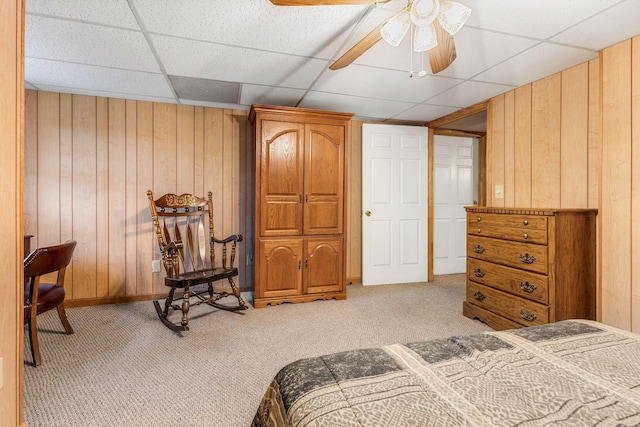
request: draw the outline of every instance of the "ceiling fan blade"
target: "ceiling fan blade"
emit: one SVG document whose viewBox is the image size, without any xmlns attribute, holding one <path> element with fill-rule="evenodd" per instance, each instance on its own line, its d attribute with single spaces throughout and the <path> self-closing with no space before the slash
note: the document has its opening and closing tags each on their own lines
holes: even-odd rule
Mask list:
<svg viewBox="0 0 640 427">
<path fill-rule="evenodd" d="M 332 5 L 351 5 L 368 4 L 385 3 L 390 0 L 270 0 L 274 5 L 281 6 L 309 6 Z"/>
<path fill-rule="evenodd" d="M 386 20 L 373 30 L 357 43 L 343 55 L 330 65 L 329 69 L 336 70 L 344 67 L 350 64 L 379 41 L 382 39 L 380 31 L 386 22 Z"/>
<path fill-rule="evenodd" d="M 435 28 L 438 42 L 437 46 L 428 51 L 429 60 L 432 72 L 432 74 L 436 74 L 447 68 L 457 57 L 454 39 L 447 31 L 443 29 L 437 19 L 433 23 Z"/>
</svg>

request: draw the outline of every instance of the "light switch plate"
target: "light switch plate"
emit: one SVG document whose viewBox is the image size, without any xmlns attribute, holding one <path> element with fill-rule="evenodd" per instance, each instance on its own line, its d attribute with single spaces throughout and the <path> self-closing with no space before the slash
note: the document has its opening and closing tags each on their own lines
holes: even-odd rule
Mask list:
<svg viewBox="0 0 640 427">
<path fill-rule="evenodd" d="M 152 260 L 151 267 L 153 273 L 158 272 L 160 272 L 160 260 Z"/>
<path fill-rule="evenodd" d="M 504 186 L 502 185 L 496 185 L 495 188 L 495 198 L 498 199 L 503 199 L 504 197 Z"/>
</svg>

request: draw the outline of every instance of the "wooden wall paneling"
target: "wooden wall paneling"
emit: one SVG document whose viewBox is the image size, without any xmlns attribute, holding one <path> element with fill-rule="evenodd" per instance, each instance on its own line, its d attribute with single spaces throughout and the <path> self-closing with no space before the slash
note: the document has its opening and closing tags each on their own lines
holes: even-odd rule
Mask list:
<svg viewBox="0 0 640 427">
<path fill-rule="evenodd" d="M 495 187 L 499 185 L 505 186 L 504 176 L 505 164 L 505 153 L 504 149 L 505 127 L 504 119 L 505 115 L 505 95 L 499 95 L 491 100 L 488 112 L 488 116 L 491 120 L 487 122 L 492 125 L 487 129 L 491 136 L 488 146 L 487 154 L 491 167 L 488 171 L 489 184 L 487 189 L 489 193 L 490 207 L 504 207 L 504 198 L 495 198 Z"/>
<path fill-rule="evenodd" d="M 194 171 L 193 167 L 194 163 L 195 135 L 195 121 L 195 107 L 186 105 L 177 105 L 176 141 L 177 149 L 176 155 L 177 167 L 177 194 L 189 193 L 194 194 Z M 197 194 L 199 197 L 203 194 Z"/>
<path fill-rule="evenodd" d="M 137 274 L 138 266 L 136 252 L 137 254 L 137 222 L 138 214 L 137 205 L 138 201 L 137 182 L 137 104 L 135 100 L 127 100 L 125 104 L 125 161 L 124 165 L 125 171 L 125 190 L 123 194 L 125 211 L 124 222 L 124 245 L 122 249 L 126 256 L 123 268 L 125 275 L 125 286 L 124 290 L 126 295 L 135 295 L 137 291 Z M 148 261 L 146 267 L 149 268 Z M 142 264 L 139 268 L 143 268 Z"/>
<path fill-rule="evenodd" d="M 110 98 L 98 97 L 96 101 L 96 221 L 97 225 L 96 250 L 96 297 L 104 297 L 109 295 L 109 271 L 111 267 L 109 254 L 111 247 L 110 207 L 109 203 L 110 197 L 109 186 L 110 143 L 109 139 L 110 131 L 109 120 Z"/>
<path fill-rule="evenodd" d="M 108 197 L 109 201 L 108 212 L 108 222 L 109 238 L 107 243 L 109 251 L 108 264 L 99 266 L 99 268 L 108 268 L 108 291 L 105 295 L 98 293 L 98 297 L 122 295 L 126 293 L 126 240 L 125 225 L 127 220 L 126 205 L 127 200 L 126 187 L 127 173 L 133 171 L 127 171 L 126 144 L 126 101 L 122 99 L 110 99 L 108 112 L 109 134 L 108 157 Z"/>
<path fill-rule="evenodd" d="M 560 208 L 587 208 L 589 195 L 588 166 L 588 160 L 589 148 L 588 144 L 589 104 L 589 64 L 586 62 L 561 72 L 561 134 L 560 157 Z"/>
<path fill-rule="evenodd" d="M 504 94 L 504 184 L 504 206 L 514 207 L 516 190 L 515 185 L 515 91 L 509 91 Z"/>
<path fill-rule="evenodd" d="M 194 107 L 194 161 L 193 165 L 194 187 L 194 194 L 199 195 L 206 195 L 206 191 L 204 187 L 204 161 L 205 163 L 204 154 L 204 107 Z"/>
<path fill-rule="evenodd" d="M 537 81 L 532 84 L 532 207 L 560 207 L 560 137 L 561 104 L 560 100 L 561 90 L 561 74 L 557 73 L 551 76 Z"/>
<path fill-rule="evenodd" d="M 631 252 L 632 259 L 631 260 L 632 308 L 632 321 L 631 330 L 634 332 L 640 332 L 640 173 L 638 166 L 640 163 L 640 37 L 636 37 L 632 39 L 631 62 L 632 77 L 631 86 L 631 135 L 632 157 L 631 162 L 633 167 L 631 169 L 632 188 L 631 201 L 631 241 L 632 245 Z"/>
<path fill-rule="evenodd" d="M 153 104 L 149 102 L 138 101 L 135 103 L 136 111 L 136 167 L 137 177 L 136 181 L 137 207 L 137 262 L 136 293 L 143 295 L 152 293 L 156 290 L 165 291 L 163 283 L 159 283 L 163 273 L 152 273 L 149 264 L 150 260 L 160 259 L 158 245 L 153 227 L 148 198 L 146 194 L 148 190 L 154 191 L 154 197 L 156 194 L 153 185 L 153 174 L 154 170 L 153 159 Z M 158 284 L 154 288 L 154 278 Z"/>
<path fill-rule="evenodd" d="M 532 182 L 531 175 L 532 171 L 531 154 L 531 106 L 532 87 L 530 83 L 526 85 L 515 89 L 515 114 L 514 118 L 515 122 L 514 136 L 515 142 L 514 163 L 515 175 L 514 180 L 515 190 L 514 207 L 531 207 L 531 196 Z"/>
<path fill-rule="evenodd" d="M 154 197 L 158 198 L 167 193 L 177 193 L 176 133 L 176 106 L 174 105 L 153 102 L 153 187 Z M 165 292 L 165 288 L 163 280 L 164 273 L 154 276 L 154 291 L 161 292 Z M 161 259 L 156 243 L 157 259 Z"/>
<path fill-rule="evenodd" d="M 74 254 L 73 279 L 74 277 L 73 298 L 91 298 L 96 297 L 96 231 L 97 227 L 96 216 L 96 97 L 73 95 L 72 99 L 73 129 L 73 194 L 73 225 L 74 239 L 78 242 Z"/>
<path fill-rule="evenodd" d="M 224 113 L 224 109 L 205 109 L 204 124 L 204 194 L 210 191 L 213 193 L 214 225 L 214 230 L 218 234 L 222 229 L 222 211 L 221 207 L 222 199 L 222 188 L 223 170 L 222 166 Z M 221 252 L 217 250 L 215 259 L 220 260 Z"/>
<path fill-rule="evenodd" d="M 24 169 L 23 173 L 24 187 L 24 194 L 32 196 L 24 198 L 24 233 L 34 235 L 32 239 L 32 248 L 35 249 L 36 243 L 35 236 L 37 228 L 37 201 L 37 188 L 38 182 L 37 178 L 38 156 L 38 91 L 26 90 L 25 93 L 24 160 Z"/>
<path fill-rule="evenodd" d="M 240 275 L 239 279 L 241 291 L 253 291 L 254 287 L 254 268 L 253 264 L 248 264 L 246 259 L 247 255 L 254 256 L 255 234 L 255 219 L 254 206 L 255 186 L 254 182 L 255 178 L 255 168 L 254 163 L 255 155 L 253 131 L 253 127 L 251 123 L 248 119 L 248 111 L 244 119 L 244 137 L 239 138 L 240 148 L 240 159 L 239 168 L 240 190 L 241 203 L 240 212 L 242 228 L 241 229 L 244 239 L 242 245 L 243 251 L 238 262 L 240 269 Z"/>
<path fill-rule="evenodd" d="M 589 62 L 589 79 L 588 132 L 588 208 L 599 208 L 600 170 L 600 100 L 601 96 L 600 73 L 600 59 L 594 59 Z"/>
<path fill-rule="evenodd" d="M 60 190 L 58 186 L 60 182 L 60 122 L 61 118 L 60 103 L 60 94 L 51 92 L 40 92 L 38 100 L 38 141 L 37 168 L 38 190 L 37 194 L 38 222 L 34 243 L 36 247 L 52 245 L 60 243 Z"/>
<path fill-rule="evenodd" d="M 346 207 L 348 210 L 346 236 L 346 246 L 345 250 L 347 267 L 346 276 L 347 283 L 362 283 L 362 131 L 363 121 L 351 121 L 350 145 L 347 148 L 347 153 L 349 166 L 348 187 L 348 203 Z"/>
<path fill-rule="evenodd" d="M 0 226 L 3 231 L 4 243 L 0 251 L 0 256 L 4 263 L 3 270 L 4 283 L 0 287 L 0 298 L 4 303 L 0 313 L 0 355 L 3 359 L 1 370 L 3 380 L 0 389 L 0 423 L 5 426 L 24 426 L 23 415 L 23 334 L 22 309 L 23 292 L 19 284 L 23 279 L 23 272 L 21 260 L 23 256 L 23 164 L 24 142 L 23 136 L 24 122 L 24 70 L 23 66 L 24 48 L 24 1 L 5 1 L 0 4 L 0 92 L 2 96 L 0 100 L 0 147 L 2 154 L 0 158 L 0 190 L 6 203 L 0 222 Z"/>
<path fill-rule="evenodd" d="M 59 185 L 60 199 L 60 243 L 75 238 L 73 224 L 73 110 L 73 95 L 69 94 L 60 94 L 60 118 L 59 122 L 60 130 L 60 179 L 59 183 L 53 183 L 53 186 Z M 74 270 L 74 259 L 66 269 L 65 284 L 67 298 L 72 298 L 74 285 L 73 268 Z"/>
<path fill-rule="evenodd" d="M 627 330 L 631 328 L 631 182 L 632 171 L 630 159 L 632 158 L 631 141 L 631 39 L 602 51 L 602 136 L 601 217 L 601 239 L 602 321 Z"/>
<path fill-rule="evenodd" d="M 250 237 L 246 232 L 244 216 L 248 216 L 245 206 L 245 199 L 246 183 L 240 166 L 246 153 L 246 146 L 244 143 L 248 137 L 247 128 L 247 120 L 248 112 L 241 110 L 233 110 L 232 114 L 233 120 L 232 124 L 233 128 L 233 143 L 232 147 L 233 151 L 233 184 L 232 223 L 230 233 L 243 234 L 243 242 L 239 244 L 236 261 L 239 271 L 239 276 L 236 284 L 244 291 L 245 287 L 248 291 L 249 286 L 245 286 L 245 275 L 248 268 L 246 264 L 246 255 L 247 241 Z"/>
<path fill-rule="evenodd" d="M 222 153 L 222 160 L 221 202 L 215 209 L 221 211 L 222 217 L 222 222 L 216 224 L 216 232 L 218 236 L 226 236 L 238 231 L 233 228 L 234 219 L 233 217 L 234 189 L 235 185 L 234 180 L 234 124 L 233 110 L 225 109 L 223 115 Z"/>
</svg>

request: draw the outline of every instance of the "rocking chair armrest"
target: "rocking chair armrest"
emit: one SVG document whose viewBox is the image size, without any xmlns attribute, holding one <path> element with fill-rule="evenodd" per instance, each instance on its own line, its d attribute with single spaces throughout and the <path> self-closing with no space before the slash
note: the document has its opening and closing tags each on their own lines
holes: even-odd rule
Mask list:
<svg viewBox="0 0 640 427">
<path fill-rule="evenodd" d="M 221 240 L 214 237 L 212 237 L 212 242 L 215 243 L 220 243 L 225 244 L 233 241 L 234 242 L 240 242 L 243 240 L 243 236 L 240 234 L 236 234 L 229 236 L 224 239 Z"/>
</svg>

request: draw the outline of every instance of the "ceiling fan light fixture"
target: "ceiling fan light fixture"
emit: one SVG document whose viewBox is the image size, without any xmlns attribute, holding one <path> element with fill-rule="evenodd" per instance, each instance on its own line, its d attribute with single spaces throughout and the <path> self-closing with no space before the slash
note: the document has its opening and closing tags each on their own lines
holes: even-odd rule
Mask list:
<svg viewBox="0 0 640 427">
<path fill-rule="evenodd" d="M 417 26 L 426 26 L 432 23 L 438 15 L 440 10 L 440 4 L 439 0 L 415 0 L 411 6 L 411 12 L 410 14 L 412 22 Z"/>
<path fill-rule="evenodd" d="M 464 5 L 458 2 L 448 0 L 444 0 L 440 5 L 440 11 L 438 16 L 438 20 L 441 25 L 449 34 L 453 36 L 461 29 L 468 19 L 471 13 L 471 9 Z"/>
<path fill-rule="evenodd" d="M 413 50 L 416 52 L 423 52 L 432 49 L 438 45 L 437 36 L 435 28 L 433 24 L 430 24 L 426 26 L 416 26 L 414 33 L 414 43 Z"/>
<path fill-rule="evenodd" d="M 411 24 L 411 19 L 408 10 L 403 10 L 392 18 L 384 25 L 380 31 L 380 34 L 385 41 L 393 47 L 397 47 L 405 36 L 409 29 Z"/>
</svg>

